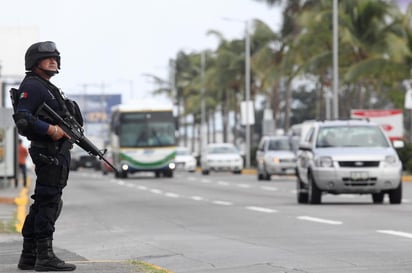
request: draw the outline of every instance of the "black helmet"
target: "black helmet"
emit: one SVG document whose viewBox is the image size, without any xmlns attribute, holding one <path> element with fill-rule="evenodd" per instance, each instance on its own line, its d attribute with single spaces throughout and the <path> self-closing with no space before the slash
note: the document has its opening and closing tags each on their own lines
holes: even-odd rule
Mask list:
<svg viewBox="0 0 412 273">
<path fill-rule="evenodd" d="M 32 45 L 27 49 L 25 56 L 25 68 L 27 71 L 32 70 L 32 69 L 37 63 L 39 61 L 42 59 L 50 57 L 56 57 L 58 65 L 58 69 L 60 69 L 60 54 L 56 47 L 55 43 L 50 41 L 46 41 L 44 42 L 39 42 Z"/>
</svg>

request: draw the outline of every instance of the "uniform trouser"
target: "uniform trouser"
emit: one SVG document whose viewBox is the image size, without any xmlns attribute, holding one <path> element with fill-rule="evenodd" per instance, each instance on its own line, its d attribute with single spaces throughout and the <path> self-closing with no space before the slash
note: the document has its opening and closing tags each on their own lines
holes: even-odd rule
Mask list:
<svg viewBox="0 0 412 273">
<path fill-rule="evenodd" d="M 33 199 L 33 203 L 30 208 L 29 213 L 26 217 L 22 231 L 23 238 L 43 239 L 41 238 L 52 238 L 55 230 L 55 223 L 60 212 L 62 204 L 62 192 L 67 182 L 70 157 L 70 152 L 68 151 L 62 154 L 52 155 L 48 154 L 47 149 L 33 147 L 29 149 L 31 157 L 35 166 L 35 172 L 37 177 L 34 194 L 30 197 Z"/>
<path fill-rule="evenodd" d="M 22 234 L 24 238 L 32 238 L 36 239 L 47 238 L 52 238 L 55 230 L 55 224 L 58 215 L 61 208 L 61 204 L 62 189 L 58 187 L 48 186 L 37 184 L 35 189 L 35 193 L 31 197 L 34 201 L 30 208 L 29 213 L 26 217 L 22 230 Z"/>
</svg>

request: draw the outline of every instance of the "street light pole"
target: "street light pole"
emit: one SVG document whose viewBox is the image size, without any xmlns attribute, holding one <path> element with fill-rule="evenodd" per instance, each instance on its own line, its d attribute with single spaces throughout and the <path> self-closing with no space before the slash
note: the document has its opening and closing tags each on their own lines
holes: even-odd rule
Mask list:
<svg viewBox="0 0 412 273">
<path fill-rule="evenodd" d="M 201 92 L 201 152 L 203 151 L 206 145 L 206 140 L 205 119 L 205 92 L 205 72 L 206 60 L 205 51 L 201 51 L 201 79 L 202 83 Z"/>
<path fill-rule="evenodd" d="M 338 63 L 338 0 L 333 0 L 333 117 L 335 120 L 339 118 L 338 99 L 339 84 Z"/>
<path fill-rule="evenodd" d="M 249 106 L 250 96 L 250 39 L 248 27 L 248 22 L 246 19 L 245 24 L 245 89 L 246 111 L 246 120 L 245 118 L 246 124 L 246 168 L 250 168 L 250 129 L 249 110 L 250 104 Z"/>
</svg>

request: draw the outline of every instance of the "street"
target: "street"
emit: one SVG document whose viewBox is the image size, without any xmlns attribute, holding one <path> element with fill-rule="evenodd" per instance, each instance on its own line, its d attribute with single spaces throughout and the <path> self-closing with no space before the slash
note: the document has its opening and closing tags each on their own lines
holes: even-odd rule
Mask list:
<svg viewBox="0 0 412 273">
<path fill-rule="evenodd" d="M 127 179 L 116 179 L 110 174 L 106 176 L 92 170 L 81 170 L 70 174 L 69 184 L 64 193 L 64 207 L 56 228 L 54 244 L 90 261 L 113 260 L 142 260 L 159 266 L 175 273 L 205 273 L 209 272 L 230 273 L 252 273 L 294 272 L 327 273 L 360 272 L 365 273 L 412 272 L 412 254 L 409 247 L 412 239 L 412 183 L 404 183 L 404 196 L 402 205 L 390 205 L 387 200 L 381 205 L 374 205 L 370 195 L 325 195 L 322 205 L 300 205 L 296 203 L 295 177 L 272 177 L 272 181 L 258 182 L 254 175 L 235 175 L 228 173 L 212 173 L 206 177 L 196 173 L 176 172 L 174 178 L 156 178 L 150 173 L 137 174 Z"/>
</svg>

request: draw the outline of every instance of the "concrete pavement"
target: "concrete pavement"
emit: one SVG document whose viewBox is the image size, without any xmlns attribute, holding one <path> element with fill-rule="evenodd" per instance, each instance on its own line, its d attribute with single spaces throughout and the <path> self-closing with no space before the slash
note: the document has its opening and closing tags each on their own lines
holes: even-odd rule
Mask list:
<svg viewBox="0 0 412 273">
<path fill-rule="evenodd" d="M 29 272 L 34 272 L 34 270 L 24 271 L 18 269 L 17 264 L 21 252 L 22 242 L 22 238 L 20 234 L 21 229 L 29 204 L 29 196 L 32 192 L 32 188 L 30 185 L 26 188 L 20 186 L 16 188 L 14 182 L 2 180 L 0 183 L 0 273 Z M 77 267 L 75 272 L 88 273 L 126 273 L 135 272 L 139 273 L 149 272 L 144 270 L 141 264 L 136 265 L 130 261 L 118 260 L 90 261 L 68 250 L 59 248 L 57 244 L 54 247 L 55 254 L 60 258 L 68 262 L 76 264 Z M 146 264 L 146 267 L 157 268 L 154 265 Z M 166 270 L 162 271 L 160 270 L 151 272 L 166 273 Z"/>
<path fill-rule="evenodd" d="M 26 188 L 20 186 L 16 188 L 12 182 L 0 181 L 0 273 L 24 272 L 16 268 L 20 254 L 22 245 L 22 238 L 20 234 L 21 228 L 30 202 L 29 195 L 33 192 L 32 183 Z M 76 264 L 77 268 L 75 272 L 81 272 L 90 273 L 95 272 L 104 273 L 113 272 L 118 273 L 133 272 L 170 273 L 172 272 L 153 265 L 143 263 L 145 267 L 141 264 L 137 265 L 131 261 L 117 260 L 90 261 L 68 250 L 59 248 L 56 244 L 54 247 L 56 255 L 68 262 Z M 252 175 L 256 175 L 255 170 L 245 170 L 242 174 Z M 412 176 L 403 176 L 403 182 L 412 182 Z"/>
</svg>

